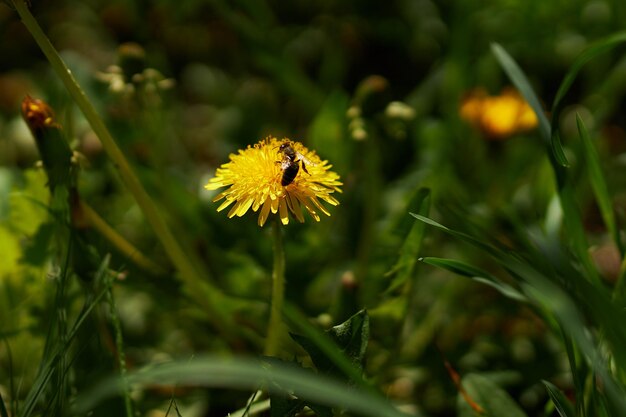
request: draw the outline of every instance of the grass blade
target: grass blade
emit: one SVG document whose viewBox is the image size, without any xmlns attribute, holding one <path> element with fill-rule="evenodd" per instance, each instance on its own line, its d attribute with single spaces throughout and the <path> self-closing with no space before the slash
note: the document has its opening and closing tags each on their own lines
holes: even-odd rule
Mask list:
<svg viewBox="0 0 626 417">
<path fill-rule="evenodd" d="M 247 358 L 236 358 L 226 359 L 222 357 L 206 356 L 195 359 L 176 361 L 146 368 L 128 374 L 128 380 L 133 386 L 188 385 L 237 389 L 257 389 L 260 383 L 280 387 L 299 398 L 334 407 L 341 407 L 363 416 L 380 417 L 408 417 L 393 407 L 382 396 L 365 393 L 338 381 L 277 361 L 269 363 Z M 120 392 L 123 384 L 119 378 L 112 378 L 95 386 L 94 389 L 78 398 L 76 412 L 82 415 L 103 399 Z"/>
<path fill-rule="evenodd" d="M 515 61 L 501 45 L 493 42 L 491 49 L 496 58 L 512 82 L 532 108 L 536 114 L 539 122 L 539 129 L 546 145 L 550 149 L 554 158 L 561 166 L 566 167 L 569 165 L 557 136 L 553 137 L 550 122 L 544 112 L 543 108 L 539 99 L 532 88 L 529 81 L 521 69 Z"/>
<path fill-rule="evenodd" d="M 419 214 L 414 213 L 410 213 L 410 215 L 423 222 L 429 225 L 437 228 L 449 234 L 469 243 L 478 248 L 487 252 L 487 253 L 496 252 L 496 248 L 469 235 L 449 228 L 429 218 Z"/>
<path fill-rule="evenodd" d="M 500 416 L 515 417 L 525 417 L 527 416 L 519 406 L 506 391 L 484 376 L 477 374 L 469 374 L 462 378 L 462 384 L 470 398 L 480 406 L 482 410 L 478 411 L 471 407 L 462 395 L 458 396 L 457 405 L 457 409 L 459 417 L 473 417 L 477 415 L 484 415 L 490 417 Z"/>
<path fill-rule="evenodd" d="M 29 417 L 34 411 L 41 397 L 58 367 L 63 352 L 68 350 L 79 329 L 92 311 L 98 304 L 106 294 L 106 288 L 88 302 L 85 305 L 66 336 L 64 343 L 60 343 L 54 347 L 48 357 L 47 361 L 42 364 L 37 376 L 24 402 L 24 407 L 19 415 L 22 417 Z M 107 271 L 101 268 L 98 274 L 103 274 Z"/>
<path fill-rule="evenodd" d="M 558 120 L 562 107 L 562 102 L 578 74 L 584 65 L 596 56 L 608 51 L 621 43 L 626 42 L 626 32 L 620 32 L 604 39 L 587 48 L 580 54 L 572 65 L 561 83 L 554 100 L 552 108 L 552 119 L 554 128 L 558 130 Z"/>
<path fill-rule="evenodd" d="M 498 44 L 492 44 L 492 51 L 511 80 L 536 113 L 539 120 L 541 134 L 548 149 L 548 153 L 557 182 L 560 202 L 563 210 L 565 226 L 576 252 L 588 273 L 590 279 L 598 279 L 597 273 L 589 257 L 588 246 L 583 226 L 581 222 L 581 217 L 575 202 L 573 186 L 569 183 L 567 173 L 563 168 L 569 166 L 561 145 L 559 131 L 553 128 L 542 110 L 540 102 L 532 89 L 528 80 L 520 68 L 510 55 Z"/>
<path fill-rule="evenodd" d="M 575 417 L 576 415 L 570 402 L 565 396 L 558 388 L 548 381 L 544 380 L 543 379 L 543 383 L 557 411 L 561 417 Z"/>
<path fill-rule="evenodd" d="M 615 379 L 611 372 L 607 361 L 594 334 L 592 326 L 602 330 L 603 336 L 613 348 L 613 361 L 620 370 L 626 368 L 626 351 L 620 348 L 626 345 L 626 330 L 616 324 L 626 320 L 625 313 L 612 302 L 606 290 L 601 286 L 587 279 L 576 266 L 562 263 L 563 255 L 558 253 L 551 253 L 548 259 L 551 263 L 544 266 L 546 255 L 538 249 L 526 256 L 529 260 L 511 254 L 461 232 L 456 231 L 422 216 L 413 215 L 421 220 L 482 249 L 513 276 L 519 284 L 522 292 L 550 320 L 555 320 L 572 339 L 591 368 L 603 381 L 609 405 L 614 409 L 626 409 L 626 388 Z M 584 316 L 585 311 L 590 317 Z"/>
<path fill-rule="evenodd" d="M 617 227 L 612 205 L 604 175 L 601 168 L 599 155 L 581 118 L 577 113 L 576 118 L 579 134 L 584 146 L 584 156 L 588 171 L 589 179 L 593 189 L 596 200 L 599 206 L 602 218 L 610 234 L 613 238 L 622 255 L 624 254 L 623 248 Z"/>
<path fill-rule="evenodd" d="M 497 290 L 502 294 L 517 301 L 526 302 L 529 300 L 515 288 L 499 279 L 491 274 L 476 267 L 460 261 L 449 259 L 431 257 L 419 258 L 424 263 L 441 268 L 462 276 L 468 277 L 476 281 L 492 287 Z"/>
<path fill-rule="evenodd" d="M 396 263 L 391 272 L 396 272 L 395 277 L 386 292 L 389 293 L 404 285 L 410 278 L 413 273 L 417 258 L 421 249 L 425 226 L 424 222 L 413 220 L 410 230 L 405 239 L 400 250 L 400 254 Z M 410 203 L 410 208 L 416 210 L 421 216 L 427 216 L 430 208 L 430 190 L 424 188 L 419 190 Z"/>
</svg>

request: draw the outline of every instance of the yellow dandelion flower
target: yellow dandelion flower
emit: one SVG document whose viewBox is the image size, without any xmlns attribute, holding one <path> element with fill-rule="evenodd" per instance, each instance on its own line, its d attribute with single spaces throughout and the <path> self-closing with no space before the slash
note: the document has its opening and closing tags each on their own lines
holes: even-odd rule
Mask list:
<svg viewBox="0 0 626 417">
<path fill-rule="evenodd" d="M 289 221 L 289 211 L 299 222 L 304 222 L 303 206 L 316 221 L 320 221 L 319 211 L 330 217 L 330 212 L 321 204 L 320 199 L 334 206 L 340 203 L 331 195 L 336 191 L 341 193 L 339 175 L 329 169 L 333 166 L 325 160 L 321 160 L 317 154 L 300 143 L 286 139 L 279 140 L 273 137 L 269 137 L 254 145 L 230 155 L 230 161 L 216 170 L 216 174 L 204 188 L 214 190 L 223 187 L 229 187 L 214 198 L 214 202 L 225 199 L 217 209 L 218 213 L 233 204 L 227 217 L 242 216 L 251 208 L 254 212 L 260 211 L 258 222 L 260 226 L 264 225 L 270 213 L 278 214 L 282 223 L 286 225 Z"/>
<path fill-rule="evenodd" d="M 503 90 L 499 96 L 488 96 L 484 90 L 480 89 L 470 93 L 462 102 L 459 110 L 460 116 L 480 129 L 489 139 L 504 139 L 515 134 L 533 129 L 538 125 L 538 120 L 533 110 L 517 91 L 509 88 Z"/>
</svg>

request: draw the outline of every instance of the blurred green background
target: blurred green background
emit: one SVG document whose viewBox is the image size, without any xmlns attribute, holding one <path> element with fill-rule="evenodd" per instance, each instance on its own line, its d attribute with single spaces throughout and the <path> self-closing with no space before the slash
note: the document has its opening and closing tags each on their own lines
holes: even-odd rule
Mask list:
<svg viewBox="0 0 626 417">
<path fill-rule="evenodd" d="M 566 72 L 585 47 L 624 28 L 626 3 L 614 1 L 430 1 L 426 0 L 281 2 L 252 0 L 222 1 L 32 0 L 32 12 L 89 97 L 202 276 L 225 294 L 222 308 L 236 324 L 225 336 L 175 278 L 167 255 L 94 134 L 13 9 L 0 4 L 0 393 L 7 404 L 24 400 L 36 376 L 55 310 L 56 247 L 55 219 L 46 208 L 50 201 L 37 147 L 19 111 L 26 94 L 49 103 L 82 162 L 77 184 L 82 198 L 117 231 L 166 272 L 156 274 L 135 265 L 98 232 L 89 230 L 85 241 L 97 264 L 111 253 L 110 268 L 120 273 L 114 288 L 129 370 L 151 363 L 209 352 L 224 355 L 260 355 L 266 331 L 272 262 L 271 227 L 258 228 L 256 214 L 230 219 L 210 201 L 216 195 L 203 187 L 229 155 L 270 135 L 300 141 L 331 162 L 344 183 L 339 205 L 317 223 L 305 213 L 306 223 L 285 226 L 287 299 L 321 329 L 340 323 L 361 309 L 367 309 L 372 320 L 364 375 L 384 394 L 407 411 L 432 416 L 456 416 L 458 391 L 444 364 L 447 360 L 459 374 L 482 373 L 502 385 L 529 416 L 554 415 L 541 379 L 550 380 L 572 398 L 575 390 L 562 342 L 532 307 L 507 299 L 493 289 L 418 262 L 401 285 L 392 284 L 399 273 L 394 267 L 415 219 L 411 217 L 420 188 L 430 188 L 430 216 L 451 227 L 480 232 L 514 250 L 523 232 L 545 227 L 554 208 L 555 182 L 537 129 L 495 141 L 459 117 L 459 104 L 473 90 L 480 87 L 495 96 L 511 84 L 490 49 L 497 41 L 516 59 L 548 111 Z M 619 223 L 623 220 L 626 195 L 625 47 L 620 45 L 586 64 L 569 92 L 559 122 L 579 208 L 595 263 L 609 289 L 619 275 L 620 255 L 606 231 L 585 174 L 575 118 L 578 112 L 593 133 Z M 73 365 L 74 384 L 95 382 L 116 370 L 114 334 L 107 307 L 98 306 L 81 332 Z M 244 406 L 249 392 L 183 388 L 175 394 L 183 416 L 226 415 Z M 486 255 L 428 228 L 418 255 L 462 259 L 496 274 L 503 273 Z M 134 400 L 139 415 L 164 416 L 171 399 L 170 391 L 147 390 Z M 67 315 L 76 315 L 90 290 L 82 277 L 67 288 Z M 292 341 L 283 340 L 283 358 L 306 357 L 305 352 Z"/>
</svg>

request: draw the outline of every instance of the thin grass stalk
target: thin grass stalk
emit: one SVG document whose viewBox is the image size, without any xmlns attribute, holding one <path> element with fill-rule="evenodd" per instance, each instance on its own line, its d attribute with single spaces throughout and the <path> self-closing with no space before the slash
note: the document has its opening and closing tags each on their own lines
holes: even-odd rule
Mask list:
<svg viewBox="0 0 626 417">
<path fill-rule="evenodd" d="M 104 237 L 127 258 L 133 262 L 139 267 L 156 275 L 164 273 L 164 269 L 145 255 L 136 247 L 122 236 L 101 217 L 90 205 L 83 201 L 79 202 L 89 224 Z"/>
<path fill-rule="evenodd" d="M 126 417 L 133 417 L 133 409 L 130 394 L 130 388 L 127 377 L 127 371 L 123 339 L 121 326 L 113 293 L 113 283 L 109 279 L 107 291 L 107 301 L 109 305 L 111 321 L 115 332 L 115 339 L 119 369 L 122 382 L 122 390 L 124 401 Z"/>
<path fill-rule="evenodd" d="M 102 142 L 103 147 L 117 169 L 122 180 L 137 202 L 154 231 L 179 273 L 181 279 L 188 287 L 189 294 L 197 300 L 208 312 L 209 318 L 217 328 L 226 334 L 231 334 L 228 323 L 230 318 L 220 312 L 214 305 L 220 297 L 219 291 L 207 282 L 203 282 L 201 277 L 181 246 L 177 241 L 158 210 L 156 205 L 143 187 L 127 160 L 84 92 L 51 43 L 28 8 L 24 0 L 12 0 L 14 6 L 24 24 L 35 40 L 72 97 L 81 110 L 95 133 Z"/>
<path fill-rule="evenodd" d="M 273 250 L 274 252 L 273 260 L 272 283 L 272 290 L 270 312 L 270 317 L 264 354 L 268 356 L 274 356 L 278 353 L 280 337 L 283 329 L 282 313 L 284 301 L 285 273 L 285 257 L 280 220 L 276 217 L 272 223 Z"/>
<path fill-rule="evenodd" d="M 63 268 L 57 281 L 57 290 L 55 300 L 55 306 L 57 314 L 57 344 L 62 345 L 67 343 L 69 334 L 67 321 L 68 317 L 68 299 L 66 295 L 66 291 L 69 284 L 69 274 L 72 250 L 74 242 L 72 236 L 68 234 L 67 245 L 64 249 L 66 252 Z M 69 393 L 69 382 L 67 378 L 67 370 L 69 366 L 68 355 L 68 350 L 63 350 L 60 354 L 57 368 L 56 369 L 56 397 L 55 401 L 57 407 L 55 411 L 64 414 L 65 410 L 65 402 Z M 54 335 L 53 331 L 50 335 Z"/>
</svg>

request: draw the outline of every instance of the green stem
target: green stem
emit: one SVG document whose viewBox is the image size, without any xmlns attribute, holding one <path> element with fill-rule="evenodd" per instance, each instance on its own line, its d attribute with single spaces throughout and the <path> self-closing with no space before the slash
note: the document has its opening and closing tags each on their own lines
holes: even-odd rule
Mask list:
<svg viewBox="0 0 626 417">
<path fill-rule="evenodd" d="M 215 306 L 222 297 L 218 289 L 203 280 L 181 246 L 176 240 L 158 210 L 156 205 L 145 190 L 94 107 L 43 31 L 23 0 L 13 0 L 14 5 L 22 21 L 35 40 L 72 97 L 75 101 L 96 134 L 102 142 L 103 147 L 117 169 L 123 182 L 137 202 L 174 265 L 179 272 L 180 278 L 188 288 L 189 294 L 209 312 L 209 318 L 216 327 L 220 328 L 223 332 L 230 333 L 228 322 L 230 318 L 220 312 Z"/>
<path fill-rule="evenodd" d="M 264 354 L 268 356 L 275 356 L 278 351 L 280 336 L 283 330 L 282 313 L 284 298 L 285 276 L 285 258 L 282 237 L 281 225 L 277 217 L 272 225 L 272 232 L 274 243 L 273 247 L 274 253 L 272 280 L 272 292 L 270 318 L 269 322 L 267 339 Z"/>
</svg>

